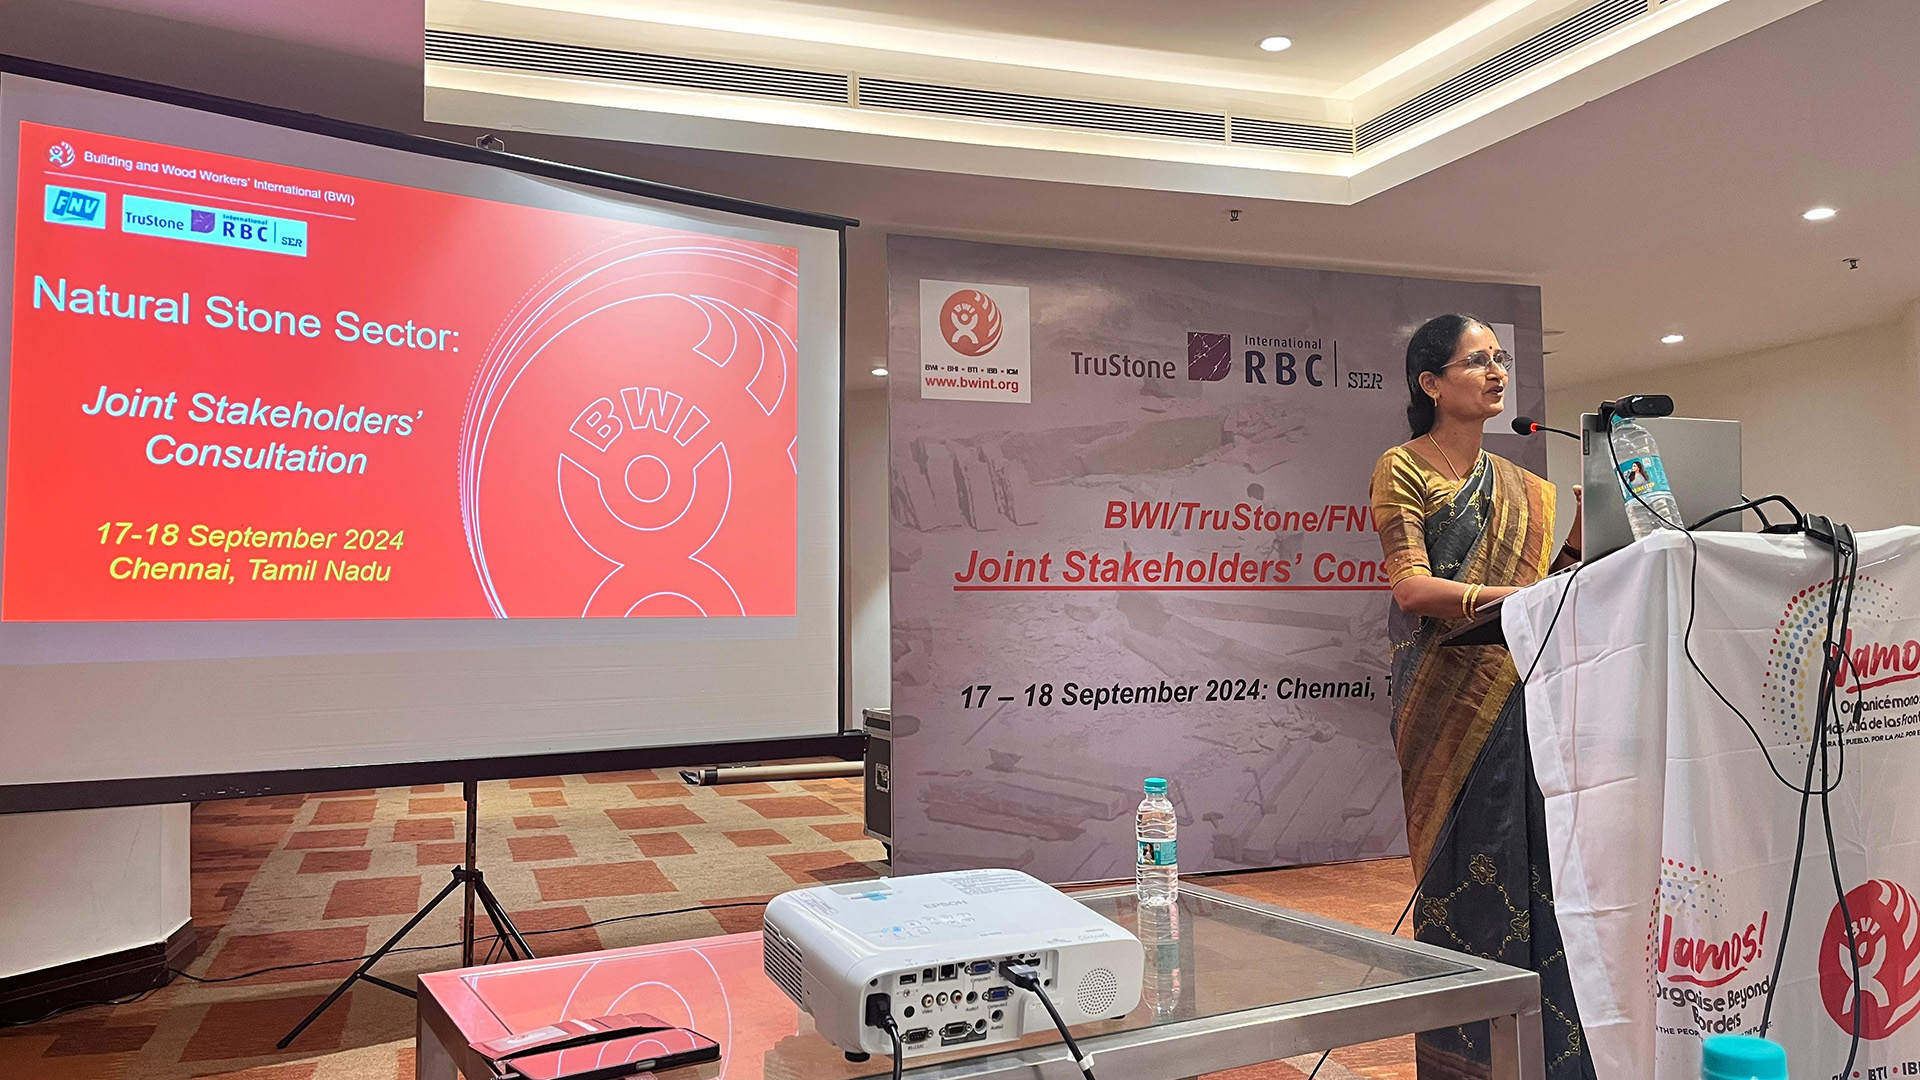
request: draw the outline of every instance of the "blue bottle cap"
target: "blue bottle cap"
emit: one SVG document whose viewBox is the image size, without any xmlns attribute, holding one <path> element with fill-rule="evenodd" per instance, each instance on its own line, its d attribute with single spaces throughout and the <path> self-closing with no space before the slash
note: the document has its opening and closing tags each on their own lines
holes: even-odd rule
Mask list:
<svg viewBox="0 0 1920 1080">
<path fill-rule="evenodd" d="M 1153 777 L 1145 779 L 1144 790 L 1147 795 L 1164 795 L 1167 790 L 1167 781 L 1162 778 Z"/>
<path fill-rule="evenodd" d="M 1702 1080 L 1787 1080 L 1787 1066 L 1784 1048 L 1769 1040 L 1747 1035 L 1713 1035 L 1703 1041 Z"/>
</svg>

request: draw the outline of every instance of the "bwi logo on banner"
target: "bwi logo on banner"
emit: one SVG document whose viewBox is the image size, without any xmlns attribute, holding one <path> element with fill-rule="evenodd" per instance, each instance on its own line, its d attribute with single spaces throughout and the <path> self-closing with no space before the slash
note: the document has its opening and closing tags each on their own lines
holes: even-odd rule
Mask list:
<svg viewBox="0 0 1920 1080">
<path fill-rule="evenodd" d="M 1031 335 L 1029 291 L 1026 287 L 921 279 L 920 288 L 921 394 L 922 398 L 1027 403 L 1031 401 Z"/>
<path fill-rule="evenodd" d="M 1855 887 L 1846 894 L 1846 913 L 1852 920 L 1852 943 L 1858 953 L 1858 991 L 1855 984 L 1854 959 L 1840 905 L 1835 904 L 1821 940 L 1818 963 L 1821 997 L 1829 1015 L 1845 1032 L 1853 1031 L 1855 999 L 1859 1001 L 1861 1038 L 1883 1040 L 1905 1026 L 1920 1010 L 1920 911 L 1911 892 L 1894 882 L 1878 878 Z"/>
</svg>

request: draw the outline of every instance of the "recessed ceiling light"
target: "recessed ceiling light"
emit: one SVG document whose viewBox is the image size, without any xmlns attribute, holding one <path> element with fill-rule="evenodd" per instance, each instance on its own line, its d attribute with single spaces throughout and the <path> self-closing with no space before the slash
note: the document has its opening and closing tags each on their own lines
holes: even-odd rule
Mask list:
<svg viewBox="0 0 1920 1080">
<path fill-rule="evenodd" d="M 1290 38 L 1283 36 L 1271 36 L 1261 40 L 1258 47 L 1264 51 L 1273 52 L 1283 51 L 1291 47 L 1293 43 Z"/>
<path fill-rule="evenodd" d="M 1814 207 L 1804 212 L 1802 216 L 1805 220 L 1814 221 L 1821 221 L 1829 219 L 1835 216 L 1837 212 L 1833 207 Z"/>
<path fill-rule="evenodd" d="M 1675 333 L 1665 335 L 1660 339 L 1663 344 L 1678 344 L 1685 340 L 1684 335 Z"/>
<path fill-rule="evenodd" d="M 876 367 L 871 370 L 871 374 L 877 377 L 886 377 L 889 373 L 887 368 L 883 367 Z"/>
</svg>

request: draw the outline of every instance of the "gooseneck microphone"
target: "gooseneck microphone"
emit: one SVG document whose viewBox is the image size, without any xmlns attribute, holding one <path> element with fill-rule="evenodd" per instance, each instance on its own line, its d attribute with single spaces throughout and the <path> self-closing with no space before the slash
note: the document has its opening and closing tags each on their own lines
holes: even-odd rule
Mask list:
<svg viewBox="0 0 1920 1080">
<path fill-rule="evenodd" d="M 1525 416 L 1520 416 L 1513 421 L 1512 427 L 1515 432 L 1523 436 L 1528 436 L 1542 432 L 1551 432 L 1579 440 L 1580 436 L 1572 432 L 1540 424 Z"/>
</svg>

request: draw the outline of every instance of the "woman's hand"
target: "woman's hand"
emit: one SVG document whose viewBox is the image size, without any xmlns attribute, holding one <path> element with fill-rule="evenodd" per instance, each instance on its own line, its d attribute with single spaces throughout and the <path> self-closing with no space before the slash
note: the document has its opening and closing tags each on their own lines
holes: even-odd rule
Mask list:
<svg viewBox="0 0 1920 1080">
<path fill-rule="evenodd" d="M 1573 565 L 1582 558 L 1582 523 L 1584 510 L 1583 487 L 1577 484 L 1572 486 L 1572 491 L 1575 501 L 1575 513 L 1562 548 L 1554 559 L 1551 569 L 1557 571 Z"/>
<path fill-rule="evenodd" d="M 1463 604 L 1468 585 L 1453 580 L 1418 574 L 1404 579 L 1392 588 L 1393 597 L 1402 610 L 1411 615 L 1445 619 L 1464 619 L 1467 615 Z M 1486 586 L 1476 596 L 1476 609 L 1483 609 L 1492 603 L 1520 590 L 1510 586 Z"/>
</svg>

